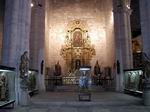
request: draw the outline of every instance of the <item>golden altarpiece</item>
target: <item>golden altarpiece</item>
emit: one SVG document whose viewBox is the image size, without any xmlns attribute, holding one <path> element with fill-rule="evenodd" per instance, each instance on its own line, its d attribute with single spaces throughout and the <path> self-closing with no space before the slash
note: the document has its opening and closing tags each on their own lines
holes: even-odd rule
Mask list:
<svg viewBox="0 0 150 112">
<path fill-rule="evenodd" d="M 73 74 L 76 71 L 82 66 L 90 66 L 90 62 L 92 58 L 95 53 L 94 45 L 91 44 L 91 40 L 89 35 L 88 34 L 87 25 L 83 22 L 79 20 L 76 20 L 72 22 L 70 26 L 67 30 L 67 34 L 65 38 L 65 42 L 61 49 L 61 55 L 64 59 L 66 62 L 67 67 L 67 71 Z"/>
</svg>

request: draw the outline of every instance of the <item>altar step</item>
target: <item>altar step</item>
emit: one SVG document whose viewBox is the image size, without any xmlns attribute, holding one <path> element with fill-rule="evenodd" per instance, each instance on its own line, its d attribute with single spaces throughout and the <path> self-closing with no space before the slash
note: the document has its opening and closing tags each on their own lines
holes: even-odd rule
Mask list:
<svg viewBox="0 0 150 112">
<path fill-rule="evenodd" d="M 54 91 L 61 92 L 78 92 L 79 90 L 79 86 L 77 85 L 63 85 L 61 86 L 56 86 L 54 90 Z M 95 92 L 101 92 L 106 91 L 106 88 L 101 87 L 103 86 L 97 86 L 93 85 L 90 87 L 90 91 Z"/>
</svg>

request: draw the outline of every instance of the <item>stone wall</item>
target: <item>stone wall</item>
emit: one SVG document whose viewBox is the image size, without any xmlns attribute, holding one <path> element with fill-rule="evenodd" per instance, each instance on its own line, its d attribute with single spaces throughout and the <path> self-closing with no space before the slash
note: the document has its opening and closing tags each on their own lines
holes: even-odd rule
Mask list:
<svg viewBox="0 0 150 112">
<path fill-rule="evenodd" d="M 103 66 L 101 67 L 108 66 L 112 66 L 114 61 L 114 50 L 113 29 L 113 24 L 112 5 L 112 1 L 110 0 L 53 0 L 49 1 L 49 6 L 47 9 L 48 17 L 48 32 L 46 38 L 46 49 L 45 47 L 46 55 L 46 66 L 50 67 L 52 71 L 56 62 L 59 61 L 62 67 L 63 67 L 63 71 L 65 74 L 65 62 L 61 56 L 60 55 L 60 51 L 61 47 L 64 42 L 64 38 L 66 34 L 67 30 L 67 26 L 69 22 L 77 19 L 82 20 L 86 22 L 88 26 L 87 28 L 89 33 L 90 38 L 91 36 L 91 41 L 95 46 L 96 54 L 91 61 L 91 64 L 92 68 L 95 64 L 97 59 L 98 61 L 99 59 L 99 64 Z"/>
<path fill-rule="evenodd" d="M 3 32 L 4 18 L 4 9 L 5 3 L 4 5 L 4 0 L 1 0 L 0 3 L 0 63 L 1 63 L 2 49 L 2 44 Z"/>
</svg>

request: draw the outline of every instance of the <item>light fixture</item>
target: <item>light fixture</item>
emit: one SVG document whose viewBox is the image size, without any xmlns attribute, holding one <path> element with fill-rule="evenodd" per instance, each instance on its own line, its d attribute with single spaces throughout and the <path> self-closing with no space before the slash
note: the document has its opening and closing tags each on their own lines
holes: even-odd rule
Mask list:
<svg viewBox="0 0 150 112">
<path fill-rule="evenodd" d="M 42 7 L 43 6 L 41 1 L 39 0 L 32 0 L 31 7 L 35 6 L 34 5 L 38 7 Z"/>
<path fill-rule="evenodd" d="M 130 9 L 130 6 L 128 5 L 125 6 L 129 9 Z"/>
<path fill-rule="evenodd" d="M 35 4 L 31 3 L 31 7 L 35 6 L 33 5 Z"/>
</svg>

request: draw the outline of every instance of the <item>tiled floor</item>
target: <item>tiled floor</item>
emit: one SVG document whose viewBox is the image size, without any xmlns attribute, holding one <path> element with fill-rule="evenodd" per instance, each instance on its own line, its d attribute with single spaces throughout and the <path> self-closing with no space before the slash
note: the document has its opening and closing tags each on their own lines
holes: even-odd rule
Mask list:
<svg viewBox="0 0 150 112">
<path fill-rule="evenodd" d="M 134 97 L 126 94 L 113 92 L 98 92 L 92 93 L 92 101 L 90 102 L 79 102 L 78 99 L 78 93 L 76 92 L 47 92 L 45 93 L 43 92 L 31 98 L 31 103 L 29 106 L 25 107 L 21 107 L 19 106 L 14 109 L 8 109 L 2 110 L 1 108 L 0 112 L 150 112 L 150 106 L 144 106 L 142 103 L 142 99 L 140 98 Z"/>
</svg>

